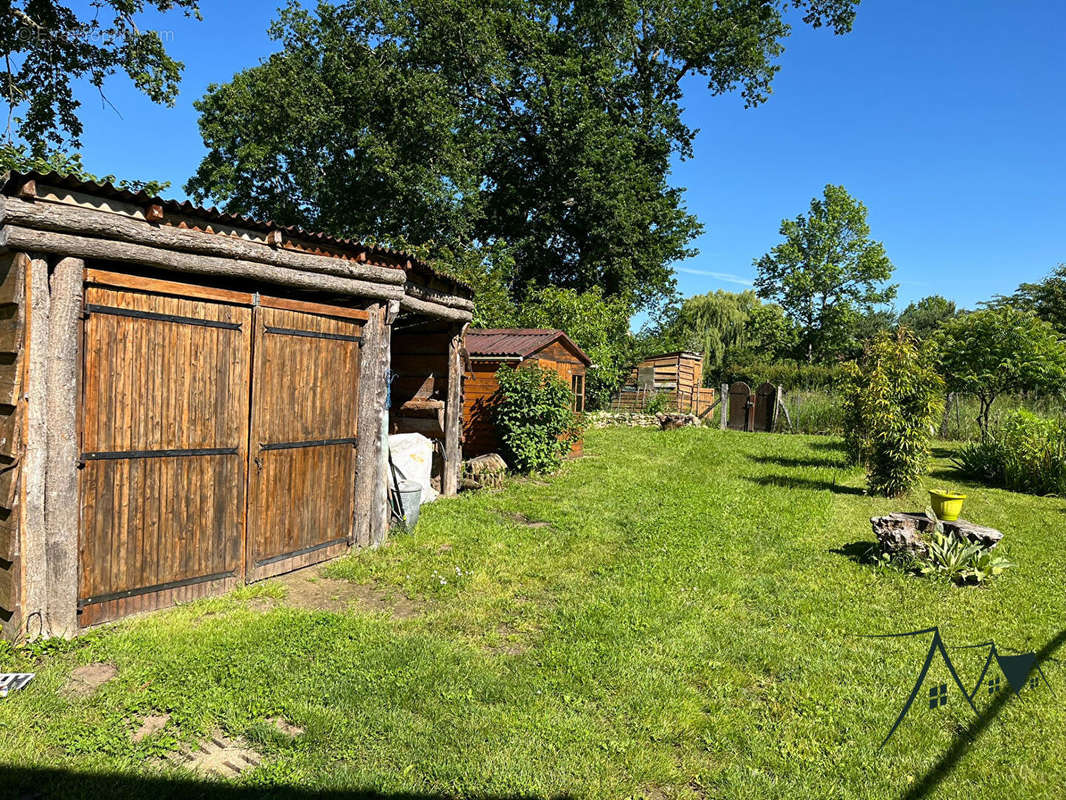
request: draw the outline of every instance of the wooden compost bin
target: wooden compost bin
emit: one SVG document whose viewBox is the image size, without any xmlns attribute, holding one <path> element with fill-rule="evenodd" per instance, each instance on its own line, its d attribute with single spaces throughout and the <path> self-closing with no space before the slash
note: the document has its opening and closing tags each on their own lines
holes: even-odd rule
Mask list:
<svg viewBox="0 0 1066 800">
<path fill-rule="evenodd" d="M 463 386 L 464 432 L 463 451 L 467 458 L 498 450 L 499 444 L 496 434 L 493 411 L 498 395 L 499 385 L 494 374 L 504 365 L 518 367 L 533 365 L 556 372 L 574 391 L 574 410 L 580 412 L 585 411 L 585 379 L 591 360 L 563 331 L 556 329 L 516 329 L 470 329 L 466 335 L 466 348 L 470 361 Z M 580 455 L 583 443 L 579 440 L 573 445 L 572 454 Z"/>
<path fill-rule="evenodd" d="M 461 340 L 472 309 L 470 290 L 402 254 L 51 174 L 8 174 L 0 180 L 0 619 L 4 637 L 71 636 L 82 627 L 209 594 L 317 562 L 384 539 L 389 521 L 386 499 L 386 388 L 396 326 L 405 326 L 404 342 L 422 336 L 449 389 L 442 398 L 443 491 L 455 493 L 461 459 Z"/>
<path fill-rule="evenodd" d="M 699 353 L 681 351 L 650 356 L 635 366 L 611 404 L 611 409 L 629 411 L 642 411 L 656 394 L 667 394 L 671 408 L 681 412 L 704 416 L 714 404 L 715 389 L 703 387 L 703 356 Z"/>
</svg>

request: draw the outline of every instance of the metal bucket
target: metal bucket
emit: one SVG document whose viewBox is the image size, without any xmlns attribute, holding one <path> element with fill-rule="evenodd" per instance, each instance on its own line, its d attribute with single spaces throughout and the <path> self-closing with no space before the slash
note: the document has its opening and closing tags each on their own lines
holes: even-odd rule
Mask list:
<svg viewBox="0 0 1066 800">
<path fill-rule="evenodd" d="M 396 488 L 396 492 L 399 499 L 399 505 L 402 515 L 401 521 L 408 532 L 413 531 L 418 521 L 421 503 L 422 487 L 418 482 L 400 479 Z"/>
</svg>

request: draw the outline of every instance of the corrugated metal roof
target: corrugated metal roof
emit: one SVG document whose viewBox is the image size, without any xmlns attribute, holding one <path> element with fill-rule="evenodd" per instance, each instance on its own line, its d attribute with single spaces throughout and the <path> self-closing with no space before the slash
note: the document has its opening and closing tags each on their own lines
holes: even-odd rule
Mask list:
<svg viewBox="0 0 1066 800">
<path fill-rule="evenodd" d="M 83 180 L 70 174 L 9 171 L 0 176 L 0 193 L 13 194 L 28 180 L 33 180 L 40 184 L 143 207 L 155 204 L 162 206 L 164 212 L 238 228 L 267 233 L 277 230 L 293 238 L 354 255 L 365 253 L 367 257 L 397 268 L 405 268 L 409 261 L 411 271 L 451 283 L 472 293 L 471 286 L 438 270 L 408 253 L 388 248 L 367 245 L 355 240 L 336 237 L 320 232 L 309 231 L 298 226 L 285 225 L 221 211 L 215 207 L 207 208 L 186 201 L 182 202 L 151 195 L 143 191 L 133 192 L 116 186 L 110 182 L 100 183 Z"/>
<path fill-rule="evenodd" d="M 591 365 L 591 360 L 584 352 L 564 331 L 556 329 L 513 328 L 468 330 L 466 334 L 466 348 L 471 357 L 511 357 L 526 358 L 557 341 L 561 340 L 571 347 L 586 365 Z"/>
</svg>

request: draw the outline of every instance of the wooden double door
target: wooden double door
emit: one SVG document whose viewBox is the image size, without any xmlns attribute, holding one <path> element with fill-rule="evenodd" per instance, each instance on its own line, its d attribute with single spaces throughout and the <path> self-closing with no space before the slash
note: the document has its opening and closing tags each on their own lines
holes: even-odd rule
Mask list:
<svg viewBox="0 0 1066 800">
<path fill-rule="evenodd" d="M 89 282 L 86 288 L 82 378 L 79 618 L 83 626 L 222 590 L 244 580 L 256 580 L 335 556 L 346 548 L 352 534 L 361 321 L 350 310 L 220 291 L 206 292 L 207 298 L 121 288 Z"/>
</svg>

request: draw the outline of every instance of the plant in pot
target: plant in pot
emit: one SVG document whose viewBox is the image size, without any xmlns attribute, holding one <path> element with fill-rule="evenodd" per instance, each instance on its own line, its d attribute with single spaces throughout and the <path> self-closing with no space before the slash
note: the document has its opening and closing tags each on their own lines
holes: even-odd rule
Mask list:
<svg viewBox="0 0 1066 800">
<path fill-rule="evenodd" d="M 953 521 L 959 520 L 966 495 L 952 490 L 932 489 L 929 492 L 932 509 L 938 520 Z"/>
</svg>

